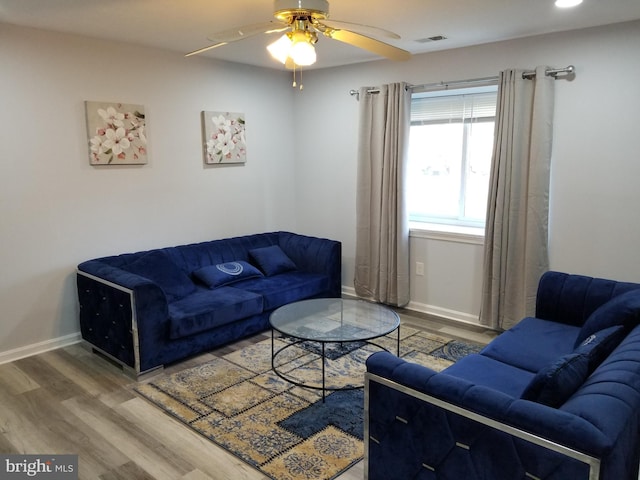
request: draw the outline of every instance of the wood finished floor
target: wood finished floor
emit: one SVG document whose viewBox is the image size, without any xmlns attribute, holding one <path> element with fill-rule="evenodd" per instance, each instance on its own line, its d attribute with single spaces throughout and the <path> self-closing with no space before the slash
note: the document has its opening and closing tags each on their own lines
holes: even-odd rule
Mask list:
<svg viewBox="0 0 640 480">
<path fill-rule="evenodd" d="M 79 454 L 79 479 L 134 480 L 261 480 L 267 478 L 251 467 L 141 398 L 133 391 L 134 381 L 115 366 L 79 344 L 0 365 L 0 452 L 26 454 Z M 495 335 L 491 332 L 476 328 L 467 328 L 402 314 L 403 324 L 442 333 L 457 338 L 486 343 Z M 268 332 L 169 367 L 164 370 L 170 373 L 210 360 L 215 355 L 225 354 L 253 342 L 270 337 Z M 341 480 L 360 480 L 365 477 L 362 461 L 337 478 Z"/>
</svg>

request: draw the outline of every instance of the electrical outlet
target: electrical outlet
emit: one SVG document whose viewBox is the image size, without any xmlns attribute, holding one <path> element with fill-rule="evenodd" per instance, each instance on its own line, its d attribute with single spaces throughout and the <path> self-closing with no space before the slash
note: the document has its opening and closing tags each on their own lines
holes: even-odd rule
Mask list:
<svg viewBox="0 0 640 480">
<path fill-rule="evenodd" d="M 418 276 L 423 276 L 424 274 L 424 263 L 420 262 L 416 262 L 416 269 L 415 269 L 417 277 Z"/>
</svg>

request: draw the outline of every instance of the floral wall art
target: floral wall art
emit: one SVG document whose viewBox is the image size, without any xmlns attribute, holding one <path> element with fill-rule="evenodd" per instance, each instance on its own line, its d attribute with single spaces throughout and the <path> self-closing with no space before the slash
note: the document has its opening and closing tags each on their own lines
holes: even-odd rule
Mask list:
<svg viewBox="0 0 640 480">
<path fill-rule="evenodd" d="M 246 157 L 245 119 L 243 113 L 219 112 L 212 112 L 202 111 L 202 122 L 204 141 L 204 158 L 206 164 L 229 164 L 246 163 Z"/>
<path fill-rule="evenodd" d="M 147 163 L 147 151 L 146 120 L 144 106 L 112 102 L 98 102 L 89 101 L 85 102 L 89 143 L 90 165 L 134 165 Z"/>
</svg>

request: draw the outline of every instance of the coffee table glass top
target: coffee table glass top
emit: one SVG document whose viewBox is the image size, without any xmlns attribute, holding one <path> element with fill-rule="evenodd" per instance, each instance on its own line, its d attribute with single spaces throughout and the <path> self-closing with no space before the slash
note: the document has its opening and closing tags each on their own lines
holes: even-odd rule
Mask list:
<svg viewBox="0 0 640 480">
<path fill-rule="evenodd" d="M 398 314 L 392 310 L 384 306 L 360 300 L 355 300 L 335 298 L 324 298 L 300 301 L 280 307 L 271 314 L 270 321 L 272 328 L 283 334 L 292 336 L 300 339 L 323 342 L 344 342 L 373 339 L 391 333 L 399 327 L 400 321 Z"/>
</svg>

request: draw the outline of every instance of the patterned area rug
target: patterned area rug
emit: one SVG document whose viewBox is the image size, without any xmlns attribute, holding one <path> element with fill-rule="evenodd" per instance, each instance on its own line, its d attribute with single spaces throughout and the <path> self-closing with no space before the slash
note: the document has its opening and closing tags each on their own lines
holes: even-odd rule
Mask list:
<svg viewBox="0 0 640 480">
<path fill-rule="evenodd" d="M 322 403 L 320 391 L 292 385 L 271 370 L 271 340 L 264 340 L 198 366 L 171 375 L 165 374 L 137 386 L 138 392 L 161 408 L 274 480 L 310 480 L 333 479 L 363 458 L 363 389 L 336 391 L 326 395 L 326 401 Z M 467 343 L 402 326 L 401 331 L 401 357 L 440 371 L 465 355 L 481 350 L 482 345 Z M 327 387 L 362 386 L 365 371 L 364 360 L 372 353 L 381 349 L 368 345 L 350 345 L 327 352 L 328 362 L 326 373 Z M 321 364 L 314 344 L 299 344 L 288 347 L 276 357 L 276 366 L 280 372 L 302 385 L 321 386 Z M 395 354 L 397 346 L 397 337 L 395 333 L 375 341 Z M 291 343 L 287 338 L 276 339 L 276 349 Z"/>
</svg>

